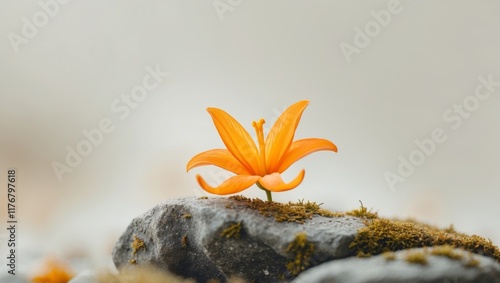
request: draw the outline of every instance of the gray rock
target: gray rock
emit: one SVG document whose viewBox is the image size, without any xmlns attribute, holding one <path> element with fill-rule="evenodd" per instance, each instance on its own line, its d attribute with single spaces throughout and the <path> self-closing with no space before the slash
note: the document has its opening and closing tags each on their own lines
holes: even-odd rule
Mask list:
<svg viewBox="0 0 500 283">
<path fill-rule="evenodd" d="M 367 258 L 352 257 L 352 258 L 331 261 L 310 269 L 302 273 L 292 282 L 297 283 L 393 283 L 399 282 L 426 283 L 500 283 L 500 264 L 491 258 L 465 252 L 456 248 L 453 253 L 463 255 L 462 259 L 454 259 L 441 255 L 432 255 L 431 252 L 434 248 L 428 248 L 426 249 L 412 249 L 399 251 L 394 253 L 395 258 L 391 260 L 384 255 L 380 255 Z M 407 261 L 407 256 L 416 253 L 425 254 L 427 264 L 421 264 Z M 477 260 L 477 266 L 469 266 L 466 264 L 472 260 Z"/>
<path fill-rule="evenodd" d="M 113 251 L 113 260 L 117 268 L 121 269 L 131 264 L 150 264 L 187 278 L 193 278 L 200 282 L 205 282 L 210 279 L 226 280 L 234 276 L 254 282 L 276 282 L 284 277 L 290 279 L 295 277 L 286 269 L 286 264 L 295 258 L 295 254 L 287 251 L 289 244 L 294 241 L 297 234 L 305 232 L 307 236 L 307 241 L 314 244 L 314 251 L 308 262 L 312 266 L 334 259 L 343 258 L 353 255 L 354 251 L 348 248 L 360 228 L 364 227 L 363 221 L 354 217 L 338 217 L 332 218 L 316 216 L 302 224 L 291 222 L 276 222 L 274 218 L 262 216 L 258 211 L 247 208 L 237 201 L 224 198 L 200 199 L 192 197 L 169 200 L 157 206 L 139 217 L 134 219 L 120 238 Z M 241 223 L 240 238 L 221 236 L 223 231 L 236 223 Z M 131 245 L 136 238 L 136 254 Z"/>
</svg>

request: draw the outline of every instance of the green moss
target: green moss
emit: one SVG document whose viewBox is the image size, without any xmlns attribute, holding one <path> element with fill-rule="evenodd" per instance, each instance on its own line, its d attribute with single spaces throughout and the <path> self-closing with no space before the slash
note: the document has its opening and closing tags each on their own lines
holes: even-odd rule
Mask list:
<svg viewBox="0 0 500 283">
<path fill-rule="evenodd" d="M 364 207 L 362 202 L 360 200 L 361 208 L 346 212 L 345 214 L 351 216 L 362 218 L 370 219 L 374 219 L 378 218 L 378 213 L 374 213 L 369 210 L 365 207 Z"/>
<path fill-rule="evenodd" d="M 432 226 L 418 223 L 414 221 L 402 221 L 379 218 L 366 221 L 366 227 L 360 229 L 354 240 L 350 245 L 358 254 L 364 254 L 375 255 L 390 251 L 396 251 L 411 248 L 439 246 L 442 245 L 448 245 L 466 250 L 477 254 L 481 254 L 495 259 L 500 262 L 500 250 L 491 241 L 475 235 L 471 236 L 455 232 L 450 233 Z"/>
<path fill-rule="evenodd" d="M 304 223 L 305 220 L 310 219 L 315 215 L 330 217 L 343 216 L 343 214 L 337 214 L 324 209 L 320 208 L 320 204 L 313 202 L 300 200 L 296 203 L 289 202 L 287 204 L 275 202 L 263 201 L 257 198 L 251 199 L 239 195 L 228 197 L 233 200 L 234 200 L 247 207 L 259 211 L 263 215 L 267 217 L 274 217 L 277 222 L 291 222 Z"/>
<path fill-rule="evenodd" d="M 364 258 L 371 257 L 371 254 L 367 254 L 363 252 L 360 252 L 356 255 L 359 257 Z"/>
<path fill-rule="evenodd" d="M 229 238 L 233 238 L 232 237 L 237 239 L 240 237 L 241 229 L 241 222 L 237 222 L 237 223 L 232 224 L 221 232 L 221 237 Z"/>
<path fill-rule="evenodd" d="M 444 229 L 443 231 L 447 233 L 454 234 L 458 234 L 458 233 L 455 229 L 453 224 L 452 223 L 449 227 Z"/>
<path fill-rule="evenodd" d="M 447 257 L 451 259 L 460 260 L 463 258 L 463 254 L 460 253 L 456 251 L 456 250 L 453 246 L 449 245 L 445 245 L 441 246 L 438 246 L 433 248 L 431 252 L 432 255 L 441 256 Z"/>
<path fill-rule="evenodd" d="M 305 220 L 310 219 L 315 215 L 327 217 L 337 217 L 352 216 L 367 219 L 374 219 L 378 218 L 378 214 L 369 210 L 361 203 L 361 207 L 358 209 L 352 210 L 345 213 L 333 212 L 321 208 L 322 203 L 319 204 L 315 202 L 300 200 L 295 203 L 291 202 L 283 203 L 264 201 L 256 198 L 250 199 L 239 195 L 228 197 L 231 199 L 235 200 L 249 208 L 259 211 L 262 215 L 269 217 L 274 217 L 277 222 L 291 222 L 304 223 Z"/>
<path fill-rule="evenodd" d="M 425 252 L 421 252 L 421 251 L 416 252 L 414 251 L 415 252 L 410 252 L 405 256 L 405 260 L 410 263 L 425 265 L 427 264 L 427 256 Z"/>
<path fill-rule="evenodd" d="M 294 259 L 288 262 L 286 266 L 293 276 L 296 276 L 303 271 L 309 266 L 311 265 L 311 259 L 314 252 L 315 247 L 313 243 L 310 243 L 307 239 L 306 233 L 298 233 L 295 238 L 288 246 L 286 252 L 294 254 Z"/>
<path fill-rule="evenodd" d="M 338 217 L 349 216 L 361 218 L 365 221 L 366 227 L 360 229 L 356 237 L 349 247 L 353 249 L 358 256 L 368 256 L 412 248 L 429 247 L 447 245 L 490 257 L 500 262 L 500 249 L 489 240 L 476 235 L 471 236 L 457 232 L 452 225 L 446 229 L 442 229 L 412 220 L 392 220 L 379 217 L 377 213 L 367 209 L 361 202 L 361 208 L 343 213 L 336 213 L 320 208 L 321 204 L 308 201 L 300 200 L 296 203 L 283 203 L 264 201 L 257 199 L 251 199 L 241 196 L 232 196 L 231 199 L 251 209 L 257 210 L 262 215 L 269 217 L 274 217 L 277 222 L 291 222 L 302 223 L 316 215 L 327 217 Z M 451 253 L 446 255 L 442 247 L 441 251 L 443 256 L 456 256 Z"/>
<path fill-rule="evenodd" d="M 460 262 L 463 266 L 467 268 L 471 268 L 478 267 L 480 263 L 475 257 L 474 259 L 473 253 L 464 250 L 459 248 L 456 248 L 450 245 L 444 245 L 440 246 L 435 246 L 431 248 L 424 248 L 420 250 L 416 251 L 410 251 L 405 254 L 404 260 L 411 263 L 422 264 L 427 264 L 428 256 L 435 256 L 444 257 Z M 395 260 L 397 259 L 396 255 L 392 252 L 386 252 L 381 255 L 388 260 Z"/>
</svg>

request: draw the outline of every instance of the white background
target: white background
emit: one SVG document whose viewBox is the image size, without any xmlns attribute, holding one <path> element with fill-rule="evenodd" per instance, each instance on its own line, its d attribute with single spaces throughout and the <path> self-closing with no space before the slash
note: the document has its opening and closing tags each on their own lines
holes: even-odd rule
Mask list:
<svg viewBox="0 0 500 283">
<path fill-rule="evenodd" d="M 251 121 L 264 118 L 271 124 L 279 112 L 299 99 L 311 100 L 296 133 L 296 138 L 319 137 L 333 141 L 339 147 L 339 153 L 321 152 L 312 154 L 291 167 L 285 174 L 286 181 L 292 178 L 303 168 L 307 169 L 305 180 L 297 189 L 273 195 L 277 201 L 304 199 L 323 202 L 325 208 L 342 211 L 359 207 L 358 199 L 385 217 L 412 218 L 444 227 L 454 224 L 457 230 L 490 238 L 500 243 L 499 213 L 500 133 L 500 87 L 478 105 L 456 130 L 442 118 L 444 113 L 474 94 L 479 75 L 500 82 L 500 1 L 402 1 L 386 26 L 376 30 L 366 46 L 347 58 L 340 47 L 342 43 L 355 46 L 356 26 L 362 30 L 374 20 L 372 13 L 387 9 L 389 1 L 219 1 L 71 1 L 51 8 L 54 13 L 29 39 L 17 45 L 12 43 L 12 34 L 23 36 L 24 18 L 31 22 L 44 11 L 37 1 L 0 1 L 0 79 L 0 177 L 5 180 L 7 167 L 18 168 L 19 253 L 26 258 L 41 259 L 51 255 L 67 258 L 81 257 L 90 259 L 88 266 L 109 266 L 111 250 L 117 238 L 133 218 L 160 202 L 180 196 L 204 195 L 194 179 L 195 173 L 202 173 L 211 184 L 219 183 L 227 174 L 216 168 L 202 168 L 186 174 L 185 165 L 191 157 L 202 151 L 223 146 L 205 107 L 219 107 L 230 113 L 252 132 Z M 406 158 L 417 148 L 413 140 L 429 138 L 435 128 L 442 128 L 448 138 L 402 183 L 398 183 L 392 191 L 383 176 L 386 171 L 398 172 L 399 156 Z M 52 167 L 53 162 L 65 163 L 67 145 L 74 149 L 85 138 L 81 131 L 97 128 L 102 118 L 111 118 L 115 127 L 71 173 L 65 173 L 60 183 Z M 148 66 L 171 74 L 122 120 L 111 108 L 112 102 L 142 83 Z M 247 196 L 265 198 L 265 194 L 254 187 L 242 193 Z M 5 193 L 1 193 L 2 220 L 6 215 Z M 30 273 L 28 262 L 19 267 Z M 2 259 L 6 246 L 4 240 L 1 244 Z"/>
</svg>

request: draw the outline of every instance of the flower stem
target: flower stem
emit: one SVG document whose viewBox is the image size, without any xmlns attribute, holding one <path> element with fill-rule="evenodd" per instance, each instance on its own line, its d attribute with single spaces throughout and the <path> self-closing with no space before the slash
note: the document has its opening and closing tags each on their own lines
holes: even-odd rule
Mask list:
<svg viewBox="0 0 500 283">
<path fill-rule="evenodd" d="M 271 202 L 272 202 L 272 198 L 271 191 L 267 190 L 265 190 L 267 198 L 268 201 Z"/>
<path fill-rule="evenodd" d="M 266 192 L 267 200 L 270 202 L 272 202 L 272 196 L 271 191 L 270 191 L 266 189 L 258 182 L 256 184 L 258 187 Z"/>
</svg>

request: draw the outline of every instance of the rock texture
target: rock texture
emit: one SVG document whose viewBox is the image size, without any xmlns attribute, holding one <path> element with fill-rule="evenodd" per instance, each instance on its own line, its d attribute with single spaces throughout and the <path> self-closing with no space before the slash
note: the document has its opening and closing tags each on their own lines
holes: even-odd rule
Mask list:
<svg viewBox="0 0 500 283">
<path fill-rule="evenodd" d="M 117 268 L 121 269 L 129 265 L 151 264 L 162 269 L 187 278 L 193 278 L 200 282 L 216 279 L 223 281 L 235 276 L 253 282 L 276 282 L 282 279 L 294 279 L 294 268 L 303 268 L 299 265 L 312 266 L 331 260 L 352 256 L 354 252 L 348 247 L 356 235 L 358 230 L 365 225 L 361 219 L 353 217 L 330 217 L 316 216 L 302 224 L 293 222 L 278 222 L 272 217 L 266 217 L 234 200 L 223 198 L 203 199 L 192 197 L 169 200 L 159 205 L 132 221 L 117 243 L 113 252 L 113 260 Z"/>
<path fill-rule="evenodd" d="M 351 257 L 353 258 L 331 261 L 310 269 L 302 273 L 292 282 L 297 283 L 393 283 L 399 282 L 428 283 L 500 283 L 500 264 L 490 258 L 478 255 L 474 255 L 461 250 L 453 250 L 452 254 L 433 255 L 433 250 L 437 248 L 401 250 L 392 254 L 379 255 L 368 258 Z"/>
</svg>

